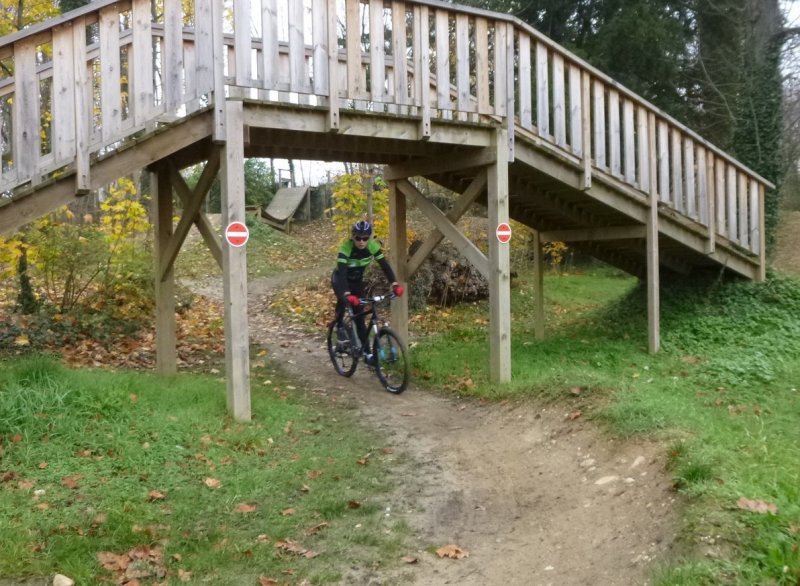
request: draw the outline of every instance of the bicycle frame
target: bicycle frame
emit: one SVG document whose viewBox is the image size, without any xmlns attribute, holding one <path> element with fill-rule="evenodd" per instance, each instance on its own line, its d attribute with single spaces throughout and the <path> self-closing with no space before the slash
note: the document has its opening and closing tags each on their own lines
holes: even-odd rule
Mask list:
<svg viewBox="0 0 800 586">
<path fill-rule="evenodd" d="M 352 338 L 355 342 L 355 348 L 358 353 L 363 353 L 364 349 L 356 327 L 355 319 L 362 316 L 370 315 L 367 327 L 367 337 L 369 340 L 370 334 L 376 335 L 380 326 L 384 326 L 389 327 L 389 321 L 381 318 L 378 309 L 378 305 L 382 302 L 392 300 L 398 296 L 393 293 L 369 297 L 364 297 L 359 299 L 359 308 L 363 308 L 356 312 L 351 304 L 347 306 L 347 311 L 349 315 L 352 330 Z"/>
</svg>

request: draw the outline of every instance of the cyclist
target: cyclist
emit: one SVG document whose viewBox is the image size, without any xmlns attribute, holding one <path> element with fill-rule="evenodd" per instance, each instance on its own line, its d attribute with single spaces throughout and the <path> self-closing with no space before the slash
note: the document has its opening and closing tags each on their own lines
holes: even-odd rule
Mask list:
<svg viewBox="0 0 800 586">
<path fill-rule="evenodd" d="M 365 269 L 374 258 L 380 265 L 395 294 L 399 296 L 403 296 L 404 288 L 396 279 L 394 272 L 385 257 L 379 241 L 371 238 L 373 230 L 370 222 L 362 220 L 353 224 L 351 228 L 351 238 L 344 242 L 338 250 L 337 265 L 332 275 L 331 284 L 336 297 L 336 321 L 338 329 L 337 333 L 339 340 L 347 340 L 347 333 L 343 326 L 342 320 L 348 303 L 356 308 L 359 304 L 359 300 L 363 293 L 363 277 Z M 368 364 L 372 364 L 372 357 L 367 346 L 368 334 L 363 314 L 355 318 L 358 334 L 366 354 L 365 359 Z"/>
</svg>

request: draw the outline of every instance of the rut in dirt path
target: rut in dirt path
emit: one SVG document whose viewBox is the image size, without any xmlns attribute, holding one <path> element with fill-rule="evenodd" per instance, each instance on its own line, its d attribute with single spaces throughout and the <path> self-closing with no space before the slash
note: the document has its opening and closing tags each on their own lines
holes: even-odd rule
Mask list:
<svg viewBox="0 0 800 586">
<path fill-rule="evenodd" d="M 392 575 L 376 574 L 368 568 L 351 568 L 342 585 L 415 583 L 421 585 L 621 585 L 646 585 L 656 564 L 664 560 L 673 541 L 676 516 L 675 494 L 665 470 L 662 445 L 616 441 L 605 436 L 598 428 L 557 408 L 537 407 L 530 403 L 497 404 L 437 395 L 414 384 L 399 397 L 383 391 L 374 375 L 360 368 L 350 380 L 336 375 L 328 359 L 322 332 L 313 337 L 268 312 L 270 290 L 287 280 L 271 278 L 250 283 L 250 340 L 266 347 L 270 356 L 325 400 L 353 405 L 366 423 L 380 431 L 405 463 L 396 466 L 394 481 L 398 488 L 386 513 L 406 519 L 414 532 L 416 564 L 402 567 Z M 461 559 L 438 558 L 432 551 L 446 544 L 456 544 L 470 555 Z"/>
</svg>

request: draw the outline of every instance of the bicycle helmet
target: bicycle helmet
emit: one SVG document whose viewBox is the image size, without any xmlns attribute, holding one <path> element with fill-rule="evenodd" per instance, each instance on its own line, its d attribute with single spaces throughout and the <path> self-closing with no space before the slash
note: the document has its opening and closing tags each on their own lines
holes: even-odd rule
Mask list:
<svg viewBox="0 0 800 586">
<path fill-rule="evenodd" d="M 372 234 L 372 227 L 371 223 L 365 220 L 362 220 L 357 222 L 352 225 L 351 233 L 353 237 L 359 236 L 362 237 L 370 237 Z"/>
</svg>

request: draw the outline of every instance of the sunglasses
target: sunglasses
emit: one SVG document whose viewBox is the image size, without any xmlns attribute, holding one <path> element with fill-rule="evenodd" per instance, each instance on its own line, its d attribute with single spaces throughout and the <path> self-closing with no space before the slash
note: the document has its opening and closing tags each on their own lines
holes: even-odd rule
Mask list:
<svg viewBox="0 0 800 586">
<path fill-rule="evenodd" d="M 369 236 L 363 237 L 356 236 L 354 239 L 356 241 L 365 242 L 369 240 Z"/>
</svg>

